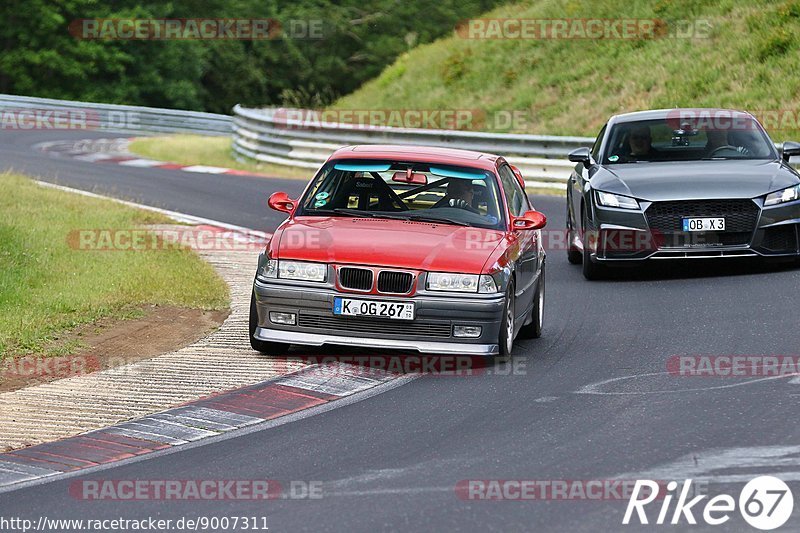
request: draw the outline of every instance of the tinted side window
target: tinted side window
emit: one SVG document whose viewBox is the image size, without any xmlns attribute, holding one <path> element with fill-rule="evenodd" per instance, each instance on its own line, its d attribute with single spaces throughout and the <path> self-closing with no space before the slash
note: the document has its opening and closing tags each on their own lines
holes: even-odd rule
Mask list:
<svg viewBox="0 0 800 533">
<path fill-rule="evenodd" d="M 529 209 L 529 204 L 526 195 L 509 166 L 503 165 L 499 171 L 503 188 L 506 194 L 509 205 L 509 209 L 512 215 L 519 216 Z"/>
<path fill-rule="evenodd" d="M 591 150 L 592 157 L 596 161 L 600 161 L 600 146 L 604 135 L 606 130 L 605 124 L 600 131 Z"/>
</svg>

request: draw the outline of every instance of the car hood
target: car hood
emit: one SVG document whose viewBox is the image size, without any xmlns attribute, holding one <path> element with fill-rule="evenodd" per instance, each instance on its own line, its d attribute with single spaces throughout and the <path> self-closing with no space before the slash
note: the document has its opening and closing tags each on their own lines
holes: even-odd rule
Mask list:
<svg viewBox="0 0 800 533">
<path fill-rule="evenodd" d="M 591 185 L 595 189 L 651 201 L 691 199 L 752 198 L 800 183 L 800 178 L 791 170 L 778 161 L 770 160 L 718 160 L 716 161 L 662 162 L 640 163 L 603 166 L 591 177 Z"/>
<path fill-rule="evenodd" d="M 380 219 L 333 217 L 298 217 L 288 221 L 280 227 L 273 238 L 271 253 L 278 258 L 344 264 L 356 264 L 436 271 L 471 273 L 481 273 L 488 259 L 503 239 L 505 234 L 501 231 L 454 225 Z"/>
</svg>

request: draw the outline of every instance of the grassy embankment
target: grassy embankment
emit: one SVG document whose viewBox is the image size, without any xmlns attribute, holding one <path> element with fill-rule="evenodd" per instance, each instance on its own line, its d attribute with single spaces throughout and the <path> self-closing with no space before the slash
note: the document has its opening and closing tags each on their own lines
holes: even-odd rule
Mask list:
<svg viewBox="0 0 800 533">
<path fill-rule="evenodd" d="M 73 328 L 105 317 L 122 319 L 140 315 L 142 305 L 153 304 L 202 309 L 225 309 L 229 303 L 227 287 L 211 267 L 192 251 L 180 249 L 145 251 L 88 251 L 69 244 L 70 231 L 92 229 L 126 230 L 148 224 L 172 222 L 161 215 L 135 209 L 112 202 L 40 187 L 24 176 L 3 172 L 0 183 L 3 193 L 0 197 L 0 358 L 25 354 L 63 355 L 81 348 L 78 341 L 61 342 L 58 338 Z"/>
<path fill-rule="evenodd" d="M 510 131 L 508 126 L 492 120 L 498 112 L 521 111 L 527 120 L 519 120 L 512 129 L 520 133 L 594 136 L 610 114 L 653 108 L 688 107 L 729 107 L 753 111 L 781 111 L 779 124 L 776 114 L 763 115 L 762 120 L 775 140 L 800 139 L 800 78 L 792 74 L 800 69 L 800 1 L 724 0 L 713 2 L 666 0 L 640 2 L 628 0 L 537 0 L 506 5 L 482 16 L 486 18 L 547 19 L 579 18 L 619 19 L 658 19 L 671 22 L 666 28 L 683 28 L 677 38 L 588 40 L 584 39 L 464 39 L 458 33 L 412 50 L 383 71 L 381 75 L 334 104 L 336 109 L 485 109 L 487 119 L 481 130 Z M 708 37 L 682 38 L 690 34 Z"/>
<path fill-rule="evenodd" d="M 130 150 L 134 153 L 143 157 L 187 165 L 205 165 L 236 169 L 280 178 L 301 179 L 309 180 L 313 172 L 286 166 L 253 162 L 242 162 L 235 159 L 232 154 L 230 137 L 205 136 L 184 134 L 163 136 L 138 138 L 131 143 Z"/>
</svg>

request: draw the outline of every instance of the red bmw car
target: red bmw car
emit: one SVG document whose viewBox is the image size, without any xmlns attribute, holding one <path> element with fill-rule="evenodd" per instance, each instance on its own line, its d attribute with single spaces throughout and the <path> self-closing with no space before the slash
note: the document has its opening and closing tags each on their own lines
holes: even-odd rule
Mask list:
<svg viewBox="0 0 800 533">
<path fill-rule="evenodd" d="M 269 199 L 269 207 L 289 214 L 259 258 L 251 300 L 249 330 L 252 348 L 267 354 L 284 353 L 291 344 L 311 346 L 334 345 L 412 350 L 429 353 L 493 356 L 510 354 L 516 336 L 537 337 L 541 336 L 545 290 L 545 257 L 540 230 L 546 225 L 546 217 L 533 209 L 525 191 L 521 173 L 499 156 L 462 150 L 409 146 L 349 146 L 333 153 L 297 200 L 277 191 Z"/>
</svg>

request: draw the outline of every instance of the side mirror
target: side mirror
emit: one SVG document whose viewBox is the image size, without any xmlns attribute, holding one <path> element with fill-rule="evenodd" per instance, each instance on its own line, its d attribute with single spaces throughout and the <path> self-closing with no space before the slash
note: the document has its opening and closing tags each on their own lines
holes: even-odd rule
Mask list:
<svg viewBox="0 0 800 533">
<path fill-rule="evenodd" d="M 782 153 L 782 157 L 784 161 L 789 162 L 789 159 L 793 156 L 800 156 L 800 143 L 795 142 L 791 141 L 785 141 L 783 144 Z"/>
<path fill-rule="evenodd" d="M 516 230 L 536 230 L 544 228 L 547 222 L 545 215 L 535 210 L 529 210 L 519 217 L 513 217 L 513 228 Z"/>
<path fill-rule="evenodd" d="M 289 213 L 293 213 L 295 206 L 295 201 L 289 198 L 286 192 L 275 192 L 268 198 L 268 206 L 274 210 Z"/>
<path fill-rule="evenodd" d="M 577 163 L 582 163 L 587 167 L 591 165 L 591 156 L 590 149 L 586 147 L 582 147 L 574 150 L 569 153 L 568 156 L 569 161 Z"/>
<path fill-rule="evenodd" d="M 525 184 L 525 180 L 519 168 L 515 166 L 511 165 L 510 166 L 510 167 L 517 179 L 523 189 L 524 190 L 526 186 Z"/>
</svg>

